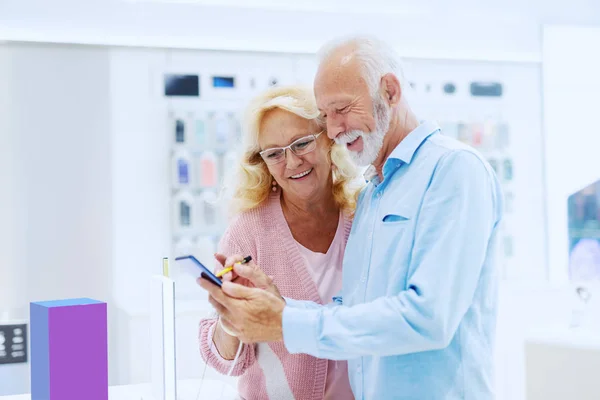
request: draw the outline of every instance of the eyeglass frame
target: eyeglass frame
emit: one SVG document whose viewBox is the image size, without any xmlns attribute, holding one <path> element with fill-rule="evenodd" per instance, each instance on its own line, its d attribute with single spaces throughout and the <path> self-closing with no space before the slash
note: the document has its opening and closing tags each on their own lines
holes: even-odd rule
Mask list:
<svg viewBox="0 0 600 400">
<path fill-rule="evenodd" d="M 315 148 L 301 155 L 296 154 L 292 148 L 293 145 L 297 143 L 310 137 L 313 137 L 315 142 L 324 131 L 321 132 L 304 136 L 295 140 L 287 146 L 281 147 L 274 147 L 263 150 L 258 153 L 261 157 L 265 164 L 270 165 L 275 165 L 280 163 L 286 160 L 286 150 L 289 149 L 293 154 L 297 156 L 301 156 L 310 153 L 316 149 L 316 143 L 315 144 Z M 282 160 L 270 163 L 263 157 L 263 153 L 273 150 L 283 150 L 284 158 L 283 156 Z"/>
</svg>

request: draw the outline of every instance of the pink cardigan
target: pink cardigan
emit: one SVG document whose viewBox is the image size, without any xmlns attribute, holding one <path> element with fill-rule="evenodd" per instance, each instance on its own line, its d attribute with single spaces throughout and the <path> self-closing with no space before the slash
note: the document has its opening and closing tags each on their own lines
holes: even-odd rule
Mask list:
<svg viewBox="0 0 600 400">
<path fill-rule="evenodd" d="M 284 217 L 280 203 L 279 192 L 275 192 L 264 204 L 253 210 L 243 213 L 234 219 L 222 238 L 219 247 L 219 252 L 228 255 L 234 254 L 251 255 L 265 273 L 272 276 L 282 296 L 300 300 L 310 300 L 321 304 L 320 296 Z M 292 392 L 294 399 L 319 400 L 324 396 L 328 361 L 303 354 L 289 354 L 282 342 L 277 343 L 244 345 L 232 375 L 239 376 L 238 389 L 241 397 L 248 400 L 263 399 L 285 400 Z M 205 363 L 225 375 L 233 363 L 220 357 L 214 343 L 210 349 L 216 319 L 205 319 L 200 322 L 200 351 Z M 344 244 L 346 243 L 351 227 L 351 221 L 344 217 Z"/>
</svg>

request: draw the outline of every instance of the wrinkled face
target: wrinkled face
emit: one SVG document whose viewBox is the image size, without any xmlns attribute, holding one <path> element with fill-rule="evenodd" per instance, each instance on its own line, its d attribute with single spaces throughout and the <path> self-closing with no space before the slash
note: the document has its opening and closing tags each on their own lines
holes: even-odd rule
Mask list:
<svg viewBox="0 0 600 400">
<path fill-rule="evenodd" d="M 377 157 L 382 147 L 384 138 L 390 126 L 391 110 L 389 106 L 379 94 L 372 98 L 367 84 L 363 78 L 357 62 L 351 60 L 346 63 L 329 62 L 321 65 L 315 79 L 314 88 L 317 104 L 326 123 L 329 137 L 338 143 L 346 146 L 355 163 L 361 166 L 371 165 Z"/>
<path fill-rule="evenodd" d="M 259 144 L 261 151 L 288 146 L 294 143 L 293 149 L 303 155 L 297 155 L 289 147 L 285 151 L 285 156 L 277 163 L 267 163 L 268 169 L 284 193 L 303 200 L 309 200 L 320 195 L 326 190 L 331 190 L 329 186 L 331 175 L 331 164 L 328 158 L 330 142 L 325 133 L 321 134 L 312 145 L 308 142 L 313 138 L 297 141 L 310 135 L 317 135 L 321 130 L 315 121 L 308 120 L 281 109 L 274 109 L 267 112 L 262 119 L 260 127 Z M 276 157 L 275 153 L 267 152 L 266 156 Z M 314 150 L 304 153 L 307 148 L 311 148 L 314 144 Z"/>
</svg>

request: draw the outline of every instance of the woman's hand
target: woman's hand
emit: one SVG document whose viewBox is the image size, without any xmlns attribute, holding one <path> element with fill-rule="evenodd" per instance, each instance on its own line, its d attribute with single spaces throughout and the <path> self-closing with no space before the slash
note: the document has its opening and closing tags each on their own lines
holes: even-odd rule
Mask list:
<svg viewBox="0 0 600 400">
<path fill-rule="evenodd" d="M 273 282 L 273 278 L 267 275 L 252 261 L 246 264 L 236 264 L 243 260 L 245 256 L 237 255 L 227 257 L 221 254 L 215 254 L 215 257 L 221 266 L 221 268 L 217 267 L 214 272 L 216 273 L 226 268 L 233 267 L 233 271 L 229 272 L 221 277 L 224 282 L 228 281 L 251 288 L 257 288 L 262 289 L 274 295 L 285 302 L 278 289 Z M 219 319 L 213 340 L 220 354 L 226 359 L 233 359 L 239 340 L 235 337 L 238 334 L 230 335 L 236 331 L 232 324 L 222 314 L 220 304 L 209 294 L 209 301 L 213 306 L 219 315 Z M 198 284 L 201 284 L 202 278 L 198 278 Z"/>
</svg>

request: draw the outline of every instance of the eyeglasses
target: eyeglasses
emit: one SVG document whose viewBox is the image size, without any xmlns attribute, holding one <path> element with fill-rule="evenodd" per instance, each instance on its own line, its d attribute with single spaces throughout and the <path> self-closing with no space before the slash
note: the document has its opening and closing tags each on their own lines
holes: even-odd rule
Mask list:
<svg viewBox="0 0 600 400">
<path fill-rule="evenodd" d="M 279 163 L 285 160 L 286 156 L 285 149 L 289 149 L 297 156 L 304 155 L 312 151 L 316 148 L 316 140 L 322 133 L 321 131 L 320 133 L 306 136 L 298 139 L 289 145 L 284 147 L 265 149 L 259 153 L 265 162 L 270 165 Z"/>
</svg>

